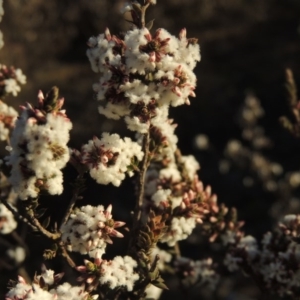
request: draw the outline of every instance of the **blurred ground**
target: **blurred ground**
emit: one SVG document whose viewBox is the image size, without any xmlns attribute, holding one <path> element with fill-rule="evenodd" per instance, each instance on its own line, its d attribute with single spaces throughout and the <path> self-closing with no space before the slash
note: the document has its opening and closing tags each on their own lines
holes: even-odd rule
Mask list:
<svg viewBox="0 0 300 300">
<path fill-rule="evenodd" d="M 185 155 L 192 153 L 198 157 L 202 166 L 201 176 L 205 183 L 210 183 L 219 196 L 219 201 L 240 207 L 242 218 L 247 220 L 250 232 L 260 234 L 271 225 L 264 219 L 272 199 L 264 199 L 264 194 L 254 191 L 250 194 L 240 187 L 236 178 L 225 182 L 216 175 L 218 166 L 209 154 L 202 154 L 194 148 L 193 141 L 196 134 L 203 133 L 208 135 L 215 147 L 216 152 L 213 157 L 221 156 L 224 146 L 229 138 L 239 138 L 239 130 L 234 120 L 239 106 L 243 101 L 247 91 L 253 91 L 261 101 L 266 113 L 264 125 L 268 134 L 274 142 L 275 147 L 269 154 L 273 160 L 279 161 L 289 170 L 299 168 L 299 154 L 300 144 L 288 136 L 280 127 L 277 121 L 278 117 L 287 111 L 284 87 L 284 70 L 288 67 L 293 70 L 300 87 L 300 0 L 294 0 L 163 0 L 157 0 L 158 4 L 149 10 L 148 20 L 155 18 L 154 28 L 163 27 L 172 33 L 177 35 L 181 28 L 186 27 L 189 37 L 198 37 L 201 48 L 202 60 L 196 70 L 198 78 L 197 98 L 191 100 L 191 106 L 172 109 L 172 115 L 178 125 L 179 145 Z M 56 84 L 65 98 L 67 111 L 74 125 L 71 146 L 78 147 L 94 135 L 99 135 L 104 130 L 125 132 L 123 124 L 109 122 L 97 113 L 97 104 L 93 97 L 91 85 L 96 82 L 98 76 L 91 71 L 88 60 L 85 55 L 87 39 L 91 36 L 102 32 L 108 26 L 113 34 L 129 27 L 118 13 L 123 1 L 101 0 L 54 0 L 50 1 L 28 0 L 5 0 L 4 5 L 5 14 L 0 27 L 4 35 L 5 46 L 0 52 L 0 62 L 21 68 L 27 76 L 27 84 L 17 98 L 10 98 L 11 103 L 19 104 L 27 101 L 33 103 L 39 89 L 46 91 Z M 110 198 L 115 196 L 124 197 L 124 191 L 101 190 L 101 195 Z M 244 296 L 232 296 L 226 299 L 234 299 L 246 300 L 246 295 L 252 295 L 251 288 L 247 287 Z M 217 299 L 225 299 L 218 295 Z"/>
</svg>

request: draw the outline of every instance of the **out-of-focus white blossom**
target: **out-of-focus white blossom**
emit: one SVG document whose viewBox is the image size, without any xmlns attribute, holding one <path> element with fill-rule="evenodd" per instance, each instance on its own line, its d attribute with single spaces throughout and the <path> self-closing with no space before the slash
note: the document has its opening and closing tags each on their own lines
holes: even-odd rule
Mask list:
<svg viewBox="0 0 300 300">
<path fill-rule="evenodd" d="M 155 286 L 151 284 L 151 285 L 148 286 L 145 291 L 146 295 L 147 298 L 150 299 L 158 300 L 160 297 L 163 291 L 162 289 Z"/>
<path fill-rule="evenodd" d="M 174 264 L 176 271 L 179 275 L 183 277 L 182 283 L 187 287 L 193 286 L 195 284 L 204 285 L 210 290 L 214 291 L 219 280 L 219 275 L 215 271 L 213 267 L 213 262 L 211 258 L 195 261 L 185 257 L 180 257 L 175 260 Z"/>
<path fill-rule="evenodd" d="M 21 263 L 25 260 L 26 256 L 26 253 L 24 248 L 19 246 L 17 247 L 8 249 L 6 252 L 6 253 L 10 258 L 14 260 L 16 264 L 20 264 Z"/>
<path fill-rule="evenodd" d="M 8 210 L 4 204 L 0 203 L 0 233 L 3 234 L 8 234 L 15 230 L 17 226 L 17 222 L 16 222 L 12 213 L 10 210 Z"/>
</svg>

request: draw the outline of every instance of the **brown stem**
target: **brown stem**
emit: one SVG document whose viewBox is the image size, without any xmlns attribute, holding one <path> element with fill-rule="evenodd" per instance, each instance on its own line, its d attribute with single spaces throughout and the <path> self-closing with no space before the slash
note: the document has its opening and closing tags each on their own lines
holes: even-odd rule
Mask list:
<svg viewBox="0 0 300 300">
<path fill-rule="evenodd" d="M 34 225 L 30 223 L 28 219 L 19 214 L 18 211 L 5 201 L 1 201 L 2 204 L 10 211 L 11 211 L 15 218 L 21 221 L 26 224 L 30 227 L 32 228 L 32 230 L 36 231 L 37 229 Z"/>
<path fill-rule="evenodd" d="M 59 246 L 61 250 L 62 254 L 62 255 L 66 260 L 70 266 L 74 269 L 76 268 L 76 264 L 73 260 L 69 255 L 66 249 L 65 250 L 65 246 L 61 243 L 60 242 Z"/>
<path fill-rule="evenodd" d="M 180 247 L 178 242 L 177 241 L 174 247 L 175 253 L 176 258 L 180 258 L 181 256 L 181 252 Z"/>
<path fill-rule="evenodd" d="M 18 273 L 18 274 L 24 278 L 27 283 L 31 283 L 31 279 L 25 268 L 23 266 L 19 268 Z"/>
<path fill-rule="evenodd" d="M 149 152 L 150 136 L 150 132 L 147 132 L 143 137 L 143 144 L 142 149 L 144 153 L 144 158 L 143 156 L 142 164 L 138 177 L 138 190 L 135 208 L 133 217 L 132 236 L 129 245 L 129 250 L 132 248 L 134 240 L 135 235 L 136 237 L 138 227 L 141 219 L 143 202 L 144 196 L 144 189 L 145 177 L 147 169 L 149 165 Z"/>
<path fill-rule="evenodd" d="M 141 7 L 140 18 L 140 28 L 145 28 L 145 15 L 146 11 L 150 4 L 148 3 L 146 4 L 145 5 Z"/>
<path fill-rule="evenodd" d="M 145 177 L 147 169 L 149 165 L 149 150 L 150 138 L 150 134 L 149 132 L 144 135 L 143 142 L 143 149 L 144 155 L 142 163 L 142 167 L 139 174 L 138 183 L 138 196 L 135 208 L 134 215 L 134 222 L 136 222 L 136 224 L 140 221 L 141 217 L 143 203 L 144 197 L 144 193 Z"/>
<path fill-rule="evenodd" d="M 27 217 L 30 221 L 42 234 L 50 239 L 55 240 L 59 239 L 61 235 L 62 234 L 58 232 L 52 233 L 44 228 L 40 223 L 38 219 L 34 217 L 34 213 L 33 210 L 29 210 L 27 213 Z"/>
<path fill-rule="evenodd" d="M 69 204 L 65 214 L 64 216 L 61 224 L 60 227 L 60 229 L 62 225 L 66 224 L 66 222 L 67 222 L 77 200 L 79 199 L 79 195 L 82 190 L 79 185 L 78 187 L 75 186 L 73 191 L 73 195 L 71 200 Z M 81 182 L 83 178 L 83 174 L 79 174 L 76 180 L 76 182 L 80 183 L 80 180 Z"/>
</svg>

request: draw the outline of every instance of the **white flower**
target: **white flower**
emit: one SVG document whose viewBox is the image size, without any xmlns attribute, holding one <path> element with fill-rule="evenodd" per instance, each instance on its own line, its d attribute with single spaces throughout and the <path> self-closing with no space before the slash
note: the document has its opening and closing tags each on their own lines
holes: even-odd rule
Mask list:
<svg viewBox="0 0 300 300">
<path fill-rule="evenodd" d="M 16 80 L 12 78 L 8 78 L 10 79 L 5 79 L 4 81 L 5 87 L 5 91 L 8 95 L 9 94 L 11 93 L 13 96 L 17 96 L 18 92 L 20 92 L 21 89 Z"/>
<path fill-rule="evenodd" d="M 103 133 L 101 140 L 96 137 L 87 144 L 82 147 L 82 162 L 88 166 L 91 177 L 95 179 L 100 184 L 107 184 L 111 183 L 116 186 L 119 186 L 124 178 L 126 173 L 131 177 L 133 174 L 134 160 L 142 161 L 143 153 L 141 150 L 141 146 L 134 142 L 129 138 L 121 139 L 119 135 L 113 134 Z"/>
<path fill-rule="evenodd" d="M 21 84 L 25 84 L 26 82 L 26 77 L 23 73 L 21 69 L 19 69 L 19 68 L 15 70 L 15 74 L 17 82 Z"/>
<path fill-rule="evenodd" d="M 137 262 L 129 256 L 122 257 L 118 256 L 111 261 L 103 261 L 101 265 L 101 272 L 100 283 L 108 285 L 111 290 L 117 287 L 125 287 L 128 291 L 132 291 L 135 282 L 139 279 L 139 275 L 133 271 L 136 266 L 137 268 Z"/>
<path fill-rule="evenodd" d="M 169 197 L 171 194 L 171 190 L 169 189 L 165 190 L 163 189 L 159 189 L 152 195 L 151 200 L 154 202 L 155 206 L 160 206 L 160 205 L 164 206 L 166 202 L 167 204 L 168 202 Z"/>
<path fill-rule="evenodd" d="M 185 169 L 190 180 L 193 180 L 197 174 L 197 172 L 200 168 L 200 166 L 198 162 L 197 161 L 194 156 L 190 155 L 186 156 L 182 156 L 182 161 L 184 164 Z"/>
<path fill-rule="evenodd" d="M 163 291 L 162 289 L 155 286 L 151 284 L 146 288 L 146 291 L 145 289 L 147 299 L 152 299 L 156 300 L 160 299 L 160 297 Z"/>
<path fill-rule="evenodd" d="M 52 294 L 47 291 L 42 289 L 39 285 L 35 284 L 30 285 L 26 283 L 24 279 L 20 276 L 18 278 L 18 282 L 15 287 L 12 288 L 6 295 L 6 299 L 9 300 L 21 299 L 36 300 L 42 300 L 40 299 L 47 300 L 54 300 L 54 298 L 53 294 Z"/>
<path fill-rule="evenodd" d="M 183 240 L 187 238 L 192 232 L 196 225 L 196 222 L 195 218 L 189 218 L 182 217 L 178 218 L 173 218 L 169 229 L 168 232 L 163 235 L 160 241 L 164 243 L 167 243 L 170 247 L 175 245 L 177 241 Z"/>
<path fill-rule="evenodd" d="M 109 236 L 116 237 L 123 237 L 123 235 L 115 229 L 124 225 L 124 222 L 114 221 L 111 214 L 112 207 L 111 205 L 105 210 L 102 205 L 95 207 L 88 205 L 80 208 L 78 212 L 71 214 L 70 219 L 61 227 L 62 237 L 62 241 L 68 246 L 68 250 L 78 252 L 82 254 L 87 254 L 91 257 L 100 257 L 104 254 L 107 243 L 113 243 Z"/>
<path fill-rule="evenodd" d="M 6 140 L 9 134 L 9 129 L 13 127 L 17 118 L 18 114 L 16 110 L 13 107 L 9 106 L 0 100 L 0 142 L 2 139 L 2 141 Z"/>
<path fill-rule="evenodd" d="M 61 285 L 58 286 L 54 289 L 50 290 L 50 292 L 53 298 L 51 299 L 64 300 L 86 300 L 88 295 L 88 293 L 84 291 L 83 287 L 76 286 L 72 286 L 67 282 L 66 282 Z M 38 300 L 44 300 L 42 298 Z"/>
<path fill-rule="evenodd" d="M 61 194 L 63 190 L 63 179 L 61 169 L 65 166 L 69 159 L 69 151 L 67 145 L 69 138 L 69 132 L 72 127 L 72 124 L 63 113 L 48 113 L 45 115 L 40 114 L 34 117 L 32 116 L 33 112 L 29 103 L 16 122 L 12 135 L 11 142 L 12 150 L 7 158 L 8 163 L 12 166 L 11 176 L 8 178 L 11 184 L 22 200 L 26 200 L 30 197 L 35 199 L 39 194 L 41 190 L 46 190 L 50 195 Z M 42 117 L 42 121 L 37 119 Z"/>
</svg>

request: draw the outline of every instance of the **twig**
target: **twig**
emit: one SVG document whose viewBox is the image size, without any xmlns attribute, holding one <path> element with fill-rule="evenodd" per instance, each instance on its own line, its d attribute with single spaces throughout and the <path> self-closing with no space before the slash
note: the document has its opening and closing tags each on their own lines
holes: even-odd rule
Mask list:
<svg viewBox="0 0 300 300">
<path fill-rule="evenodd" d="M 151 3 L 148 3 L 146 4 L 141 7 L 140 22 L 140 28 L 144 28 L 145 26 L 145 15 L 146 11 L 150 4 Z"/>
<path fill-rule="evenodd" d="M 60 227 L 60 229 L 62 225 L 66 224 L 67 220 L 68 220 L 71 213 L 77 200 L 79 199 L 79 195 L 82 190 L 82 187 L 80 186 L 75 187 L 73 191 L 73 195 L 62 221 Z M 80 183 L 81 182 L 83 178 L 83 174 L 79 174 L 76 180 L 76 183 Z"/>
<path fill-rule="evenodd" d="M 179 245 L 179 244 L 177 241 L 174 247 L 175 254 L 176 258 L 180 258 L 181 256 L 181 251 Z"/>
<path fill-rule="evenodd" d="M 24 278 L 27 283 L 31 283 L 31 279 L 28 273 L 24 267 L 23 266 L 18 269 L 18 274 Z"/>
<path fill-rule="evenodd" d="M 34 217 L 34 213 L 33 210 L 29 210 L 27 213 L 27 217 L 30 221 L 42 234 L 50 239 L 55 240 L 59 239 L 61 235 L 61 233 L 59 232 L 52 233 L 44 228 L 40 223 L 38 219 Z"/>
<path fill-rule="evenodd" d="M 73 260 L 69 255 L 67 252 L 67 250 L 66 250 L 64 245 L 61 243 L 60 242 L 59 246 L 61 250 L 62 254 L 62 255 L 66 260 L 70 266 L 74 269 L 76 268 L 76 264 Z"/>
<path fill-rule="evenodd" d="M 143 142 L 143 149 L 144 155 L 142 163 L 142 167 L 139 174 L 138 183 L 138 196 L 135 208 L 134 215 L 134 222 L 136 222 L 136 224 L 140 221 L 141 217 L 141 213 L 143 204 L 144 197 L 144 193 L 145 177 L 146 173 L 149 163 L 149 150 L 150 138 L 150 134 L 148 131 L 148 133 L 144 135 Z"/>
<path fill-rule="evenodd" d="M 128 251 L 129 249 L 129 252 L 133 245 L 134 239 L 137 233 L 136 231 L 137 231 L 141 218 L 142 209 L 144 196 L 144 189 L 145 177 L 146 173 L 149 163 L 149 152 L 150 136 L 150 132 L 147 133 L 143 135 L 143 144 L 142 149 L 144 153 L 144 158 L 143 156 L 142 164 L 138 177 L 138 190 L 135 208 L 133 218 L 132 234 Z"/>
<path fill-rule="evenodd" d="M 11 211 L 15 218 L 16 218 L 26 224 L 30 227 L 32 227 L 30 228 L 35 231 L 38 229 L 32 224 L 31 224 L 29 220 L 18 213 L 18 211 L 5 201 L 1 201 L 2 204 L 10 211 Z"/>
</svg>

